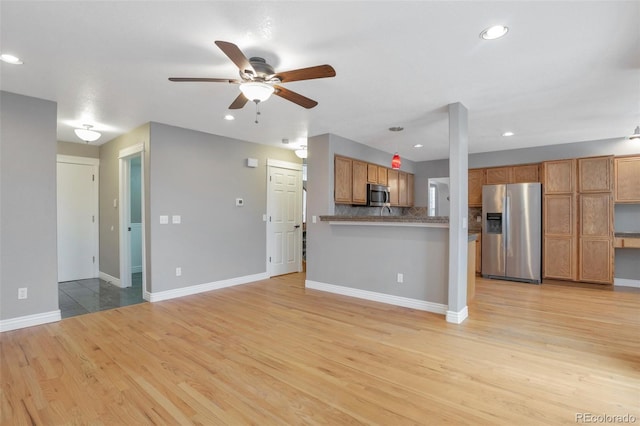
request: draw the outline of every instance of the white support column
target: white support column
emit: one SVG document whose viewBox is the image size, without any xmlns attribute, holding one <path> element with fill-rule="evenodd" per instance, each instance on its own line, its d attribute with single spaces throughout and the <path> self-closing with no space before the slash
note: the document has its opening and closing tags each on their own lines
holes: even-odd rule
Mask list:
<svg viewBox="0 0 640 426">
<path fill-rule="evenodd" d="M 448 308 L 446 315 L 446 321 L 458 324 L 463 322 L 469 316 L 466 302 L 467 292 L 467 255 L 468 233 L 468 115 L 467 107 L 459 103 L 449 104 L 449 160 L 450 182 L 450 226 L 449 243 Z"/>
</svg>

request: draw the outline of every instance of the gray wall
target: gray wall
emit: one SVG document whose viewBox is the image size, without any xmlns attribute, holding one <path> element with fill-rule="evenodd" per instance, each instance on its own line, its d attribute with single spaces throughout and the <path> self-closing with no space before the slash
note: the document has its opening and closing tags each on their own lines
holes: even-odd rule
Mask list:
<svg viewBox="0 0 640 426">
<path fill-rule="evenodd" d="M 100 154 L 100 147 L 96 145 L 91 145 L 84 142 L 82 143 L 76 143 L 70 142 L 58 141 L 57 146 L 57 154 L 63 155 L 94 158 L 99 158 Z"/>
<path fill-rule="evenodd" d="M 57 261 L 56 185 L 56 155 L 57 103 L 0 91 L 0 314 L 2 320 L 58 310 Z M 19 287 L 28 287 L 28 299 L 17 300 Z"/>
<path fill-rule="evenodd" d="M 149 203 L 149 148 L 149 138 L 150 124 L 145 124 L 100 146 L 100 158 L 99 206 L 100 216 L 99 230 L 100 258 L 100 271 L 116 278 L 120 278 L 119 245 L 119 204 L 114 208 L 113 199 L 119 200 L 119 153 L 121 149 L 140 144 L 145 144 L 145 200 L 147 207 Z M 146 224 L 147 240 L 147 251 L 149 248 L 149 220 Z M 149 264 L 147 255 L 147 286 L 150 281 Z"/>
<path fill-rule="evenodd" d="M 338 154 L 382 165 L 391 162 L 389 154 L 335 135 L 321 135 L 309 139 L 307 198 L 307 280 L 349 287 L 443 304 L 447 304 L 448 229 L 353 226 L 335 226 L 318 220 L 314 224 L 311 216 L 332 215 L 335 210 L 333 194 L 334 182 L 334 155 Z M 415 163 L 403 160 L 402 170 L 415 173 Z M 402 285 L 396 283 L 397 272 L 403 272 L 405 279 Z"/>
<path fill-rule="evenodd" d="M 266 223 L 263 219 L 267 206 L 267 177 L 266 162 L 268 158 L 297 163 L 302 163 L 293 151 L 151 122 L 150 190 L 152 197 L 150 203 L 152 292 L 159 292 L 266 272 Z M 159 215 L 180 215 L 182 224 L 159 224 Z M 248 157 L 259 159 L 259 168 L 248 168 L 245 163 Z M 235 198 L 244 198 L 244 207 L 235 207 Z M 182 276 L 176 278 L 175 267 L 182 267 Z"/>
</svg>

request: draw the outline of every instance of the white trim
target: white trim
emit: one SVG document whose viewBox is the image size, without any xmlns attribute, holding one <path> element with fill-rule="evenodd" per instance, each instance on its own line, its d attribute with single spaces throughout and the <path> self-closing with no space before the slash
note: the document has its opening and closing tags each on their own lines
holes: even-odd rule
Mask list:
<svg viewBox="0 0 640 426">
<path fill-rule="evenodd" d="M 123 149 L 119 151 L 119 157 L 117 158 L 121 159 L 132 156 L 139 153 L 144 152 L 144 144 L 142 143 L 140 144 L 133 145 L 131 146 Z"/>
<path fill-rule="evenodd" d="M 56 310 L 52 311 L 3 320 L 0 320 L 0 332 L 8 331 L 55 322 L 62 320 L 61 319 L 61 310 Z"/>
<path fill-rule="evenodd" d="M 122 288 L 121 280 L 118 278 L 112 276 L 101 271 L 99 273 L 99 278 L 109 283 Z"/>
<path fill-rule="evenodd" d="M 447 310 L 446 313 L 446 321 L 450 323 L 459 324 L 460 324 L 468 318 L 468 308 L 466 305 L 461 311 L 457 312 Z"/>
<path fill-rule="evenodd" d="M 304 287 L 312 289 L 368 300 L 425 311 L 444 315 L 448 307 L 442 304 L 420 300 L 364 290 L 307 280 Z"/>
<path fill-rule="evenodd" d="M 144 298 L 150 302 L 157 302 L 181 297 L 229 287 L 268 279 L 270 277 L 265 273 L 244 276 L 208 283 L 170 290 L 158 292 L 153 292 L 147 293 L 145 290 L 145 296 L 149 296 Z"/>
<path fill-rule="evenodd" d="M 58 154 L 57 157 L 57 162 L 63 163 L 80 164 L 88 165 L 99 166 L 100 160 L 97 158 L 73 156 Z"/>
<path fill-rule="evenodd" d="M 628 279 L 618 278 L 614 278 L 614 286 L 629 287 L 640 288 L 640 280 Z"/>
<path fill-rule="evenodd" d="M 303 168 L 302 163 L 294 163 L 280 160 L 272 159 L 267 159 L 267 167 L 271 166 L 276 167 L 287 169 L 297 170 L 302 171 Z"/>
</svg>

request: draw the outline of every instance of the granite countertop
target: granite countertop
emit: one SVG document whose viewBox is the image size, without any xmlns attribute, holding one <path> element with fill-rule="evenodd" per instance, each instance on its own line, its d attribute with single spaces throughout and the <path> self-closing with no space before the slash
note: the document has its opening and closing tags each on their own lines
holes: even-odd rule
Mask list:
<svg viewBox="0 0 640 426">
<path fill-rule="evenodd" d="M 640 232 L 615 232 L 615 237 L 624 238 L 640 238 Z"/>
<path fill-rule="evenodd" d="M 399 223 L 440 223 L 449 224 L 449 218 L 444 216 L 433 217 L 419 216 L 319 216 L 321 221 L 342 222 L 376 222 Z"/>
</svg>

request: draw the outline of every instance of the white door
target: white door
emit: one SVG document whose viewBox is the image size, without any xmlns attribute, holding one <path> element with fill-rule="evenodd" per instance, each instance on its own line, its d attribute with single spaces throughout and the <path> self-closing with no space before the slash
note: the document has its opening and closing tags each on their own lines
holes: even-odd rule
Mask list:
<svg viewBox="0 0 640 426">
<path fill-rule="evenodd" d="M 300 166 L 300 170 L 269 166 L 269 215 L 268 230 L 270 275 L 274 276 L 301 271 L 302 211 L 302 176 L 301 165 L 293 165 Z"/>
<path fill-rule="evenodd" d="M 97 220 L 97 167 L 93 165 L 57 162 L 57 212 L 58 282 L 76 280 L 97 277 L 97 249 L 98 245 Z"/>
</svg>

